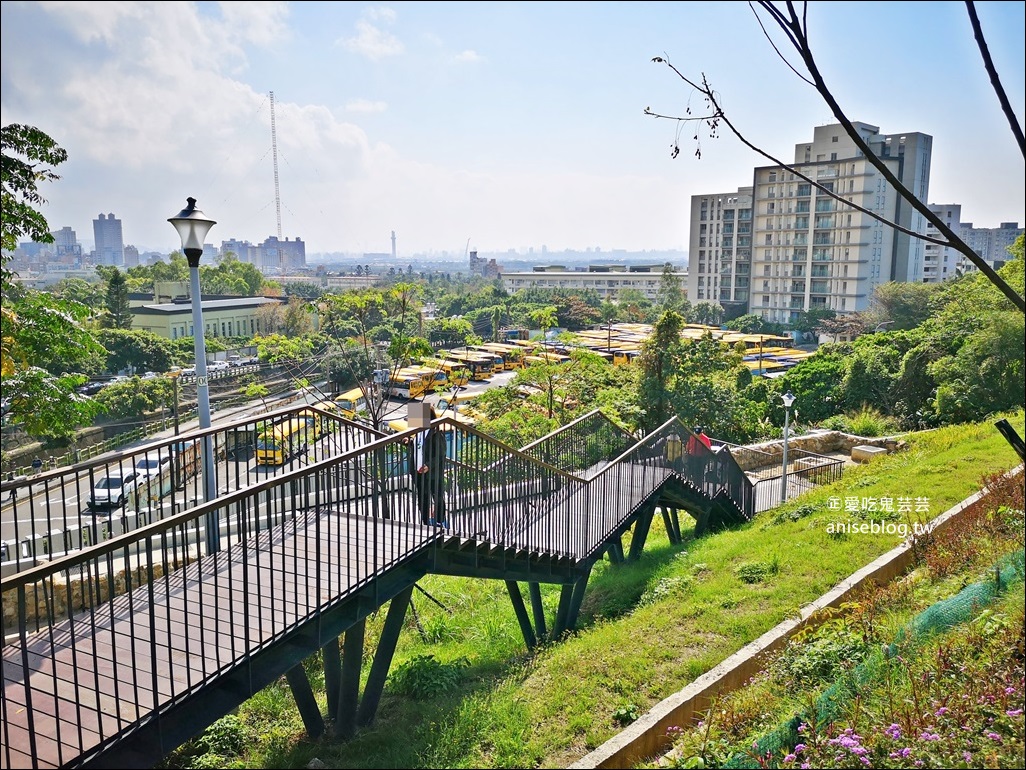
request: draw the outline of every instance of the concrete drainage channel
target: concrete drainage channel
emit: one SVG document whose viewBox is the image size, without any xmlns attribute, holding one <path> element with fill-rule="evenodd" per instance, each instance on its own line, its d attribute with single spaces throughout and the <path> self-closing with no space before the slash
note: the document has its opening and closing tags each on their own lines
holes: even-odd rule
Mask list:
<svg viewBox="0 0 1026 770">
<path fill-rule="evenodd" d="M 629 768 L 634 764 L 668 750 L 671 743 L 666 731 L 671 727 L 692 724 L 704 715 L 716 696 L 735 690 L 761 670 L 768 654 L 782 648 L 794 633 L 818 622 L 813 616 L 820 610 L 841 605 L 863 586 L 869 584 L 884 585 L 907 571 L 914 561 L 914 551 L 911 542 L 905 542 L 879 557 L 838 584 L 830 591 L 801 609 L 799 618 L 784 621 L 726 659 L 683 689 L 663 700 L 635 722 L 569 767 L 573 769 L 608 768 Z M 932 520 L 932 532 L 942 531 L 957 522 L 963 511 L 982 497 L 985 492 L 979 491 Z M 1023 466 L 1018 466 L 1009 475 L 1022 475 Z"/>
</svg>

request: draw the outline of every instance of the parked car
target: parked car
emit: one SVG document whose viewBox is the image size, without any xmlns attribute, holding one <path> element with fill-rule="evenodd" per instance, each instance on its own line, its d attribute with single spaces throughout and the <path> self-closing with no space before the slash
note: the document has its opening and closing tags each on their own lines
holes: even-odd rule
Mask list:
<svg viewBox="0 0 1026 770">
<path fill-rule="evenodd" d="M 183 368 L 179 371 L 179 376 L 186 377 L 192 377 L 196 376 L 196 369 L 194 365 L 189 367 Z"/>
<path fill-rule="evenodd" d="M 136 490 L 140 481 L 139 473 L 133 469 L 123 473 L 112 471 L 92 488 L 87 504 L 88 510 L 108 510 L 125 507 L 129 500 L 130 495 Z"/>
<path fill-rule="evenodd" d="M 228 361 L 214 361 L 207 364 L 207 372 L 211 374 L 230 370 L 230 366 Z"/>
<path fill-rule="evenodd" d="M 171 458 L 170 453 L 154 451 L 147 453 L 136 462 L 135 469 L 138 473 L 140 477 L 140 481 L 144 481 L 159 475 L 164 472 L 170 462 Z"/>
</svg>

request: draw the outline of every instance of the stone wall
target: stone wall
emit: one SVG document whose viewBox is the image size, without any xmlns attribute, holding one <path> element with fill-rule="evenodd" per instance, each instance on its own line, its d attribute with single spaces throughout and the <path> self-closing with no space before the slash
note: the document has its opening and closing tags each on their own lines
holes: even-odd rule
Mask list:
<svg viewBox="0 0 1026 770">
<path fill-rule="evenodd" d="M 874 438 L 857 436 L 839 431 L 823 430 L 790 437 L 788 443 L 789 449 L 798 449 L 822 455 L 843 452 L 850 455 L 852 448 L 856 446 L 874 446 L 886 448 L 889 453 L 903 449 L 906 445 L 905 441 L 896 436 Z M 782 458 L 783 444 L 782 440 L 774 440 L 737 448 L 732 447 L 730 451 L 744 471 L 748 471 L 762 467 L 780 463 Z"/>
</svg>

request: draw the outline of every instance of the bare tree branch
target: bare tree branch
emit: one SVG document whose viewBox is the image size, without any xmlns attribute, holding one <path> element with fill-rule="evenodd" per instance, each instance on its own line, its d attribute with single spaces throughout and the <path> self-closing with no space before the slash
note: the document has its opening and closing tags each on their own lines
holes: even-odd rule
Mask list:
<svg viewBox="0 0 1026 770">
<path fill-rule="evenodd" d="M 993 63 L 975 8 L 975 3 L 970 0 L 967 0 L 966 5 L 976 41 L 984 61 L 984 65 L 1003 111 L 1016 138 L 1022 153 L 1026 158 L 1026 143 L 1022 127 L 1019 124 Z"/>
<path fill-rule="evenodd" d="M 786 1 L 786 13 L 768 0 L 759 0 L 755 4 L 766 12 L 788 39 L 799 55 L 811 79 L 799 75 L 805 82 L 811 82 L 867 161 L 875 167 L 900 197 L 937 229 L 943 237 L 935 238 L 904 227 L 875 212 L 849 201 L 810 178 L 791 164 L 785 163 L 754 144 L 727 118 L 704 74 L 701 86 L 688 78 L 666 59 L 657 56 L 653 61 L 665 64 L 693 89 L 703 96 L 711 108 L 711 114 L 701 118 L 664 115 L 645 108 L 645 114 L 653 117 L 681 121 L 704 121 L 713 133 L 722 122 L 748 148 L 806 181 L 835 200 L 900 232 L 923 241 L 956 250 L 973 264 L 1022 312 L 1026 313 L 1026 301 L 998 275 L 995 270 L 939 218 L 925 202 L 921 201 L 897 178 L 884 161 L 873 152 L 843 111 L 825 82 L 812 52 L 807 33 L 807 3 L 802 3 L 803 11 L 800 19 L 791 0 Z M 794 69 L 772 41 L 760 19 L 764 34 L 786 65 Z M 676 157 L 680 148 L 675 146 L 672 156 Z M 1003 89 L 998 96 L 1003 98 Z"/>
</svg>

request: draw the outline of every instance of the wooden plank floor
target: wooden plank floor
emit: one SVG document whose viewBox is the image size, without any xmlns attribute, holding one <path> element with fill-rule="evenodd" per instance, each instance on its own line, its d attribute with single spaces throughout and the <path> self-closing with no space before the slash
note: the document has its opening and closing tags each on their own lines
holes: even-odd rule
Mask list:
<svg viewBox="0 0 1026 770">
<path fill-rule="evenodd" d="M 409 522 L 335 512 L 311 512 L 181 568 L 83 614 L 20 640 L 5 642 L 2 649 L 3 685 L 0 712 L 3 722 L 0 768 L 57 767 L 69 764 L 243 663 L 248 657 L 432 545 L 449 536 L 467 537 L 480 527 L 480 539 L 510 547 L 582 555 L 600 543 L 666 479 L 668 469 L 639 466 L 617 466 L 590 484 L 569 483 L 551 491 L 518 498 L 514 507 L 496 491 L 482 497 L 502 501 L 507 520 L 498 523 L 492 506 L 481 512 L 452 510 L 450 532 Z"/>
<path fill-rule="evenodd" d="M 387 570 L 395 568 L 442 535 L 437 529 L 392 520 L 384 521 L 324 512 L 259 536 L 259 548 L 236 546 L 189 565 L 131 593 L 119 596 L 91 612 L 28 637 L 24 646 L 18 641 L 3 644 L 3 749 L 0 753 L 0 767 L 61 767 L 244 660 L 247 656 Z M 377 534 L 377 548 L 367 547 L 371 535 Z M 30 730 L 37 740 L 34 749 L 30 743 Z"/>
</svg>

